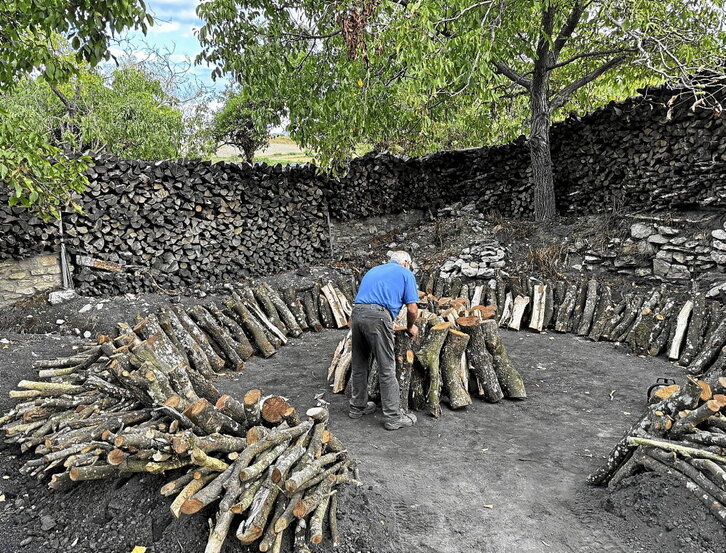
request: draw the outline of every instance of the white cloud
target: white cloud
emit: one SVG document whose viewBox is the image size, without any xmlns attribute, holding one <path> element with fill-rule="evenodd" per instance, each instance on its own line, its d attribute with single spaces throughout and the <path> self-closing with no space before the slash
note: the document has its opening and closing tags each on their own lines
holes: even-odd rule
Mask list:
<svg viewBox="0 0 726 553">
<path fill-rule="evenodd" d="M 156 24 L 148 30 L 148 34 L 160 34 L 174 32 L 178 31 L 181 27 L 180 23 L 173 21 Z"/>
</svg>

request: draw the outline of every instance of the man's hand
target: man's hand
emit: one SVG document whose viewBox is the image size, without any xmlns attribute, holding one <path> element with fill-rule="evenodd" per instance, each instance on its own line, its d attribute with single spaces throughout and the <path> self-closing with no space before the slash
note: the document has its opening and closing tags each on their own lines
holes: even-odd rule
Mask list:
<svg viewBox="0 0 726 553">
<path fill-rule="evenodd" d="M 418 326 L 414 324 L 409 329 L 408 327 L 407 331 L 414 341 L 417 339 L 419 334 L 419 330 Z"/>
</svg>

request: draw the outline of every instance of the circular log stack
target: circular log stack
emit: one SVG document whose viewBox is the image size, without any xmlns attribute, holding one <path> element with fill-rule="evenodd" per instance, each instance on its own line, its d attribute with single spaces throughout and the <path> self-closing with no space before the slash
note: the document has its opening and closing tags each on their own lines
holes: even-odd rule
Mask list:
<svg viewBox="0 0 726 553">
<path fill-rule="evenodd" d="M 420 329 L 419 337 L 414 342 L 403 326 L 404 312 L 394 323 L 394 351 L 397 377 L 400 389 L 401 408 L 406 412 L 410 410 L 425 411 L 437 418 L 441 415 L 442 398 L 453 410 L 472 404 L 472 395 L 494 404 L 503 398 L 526 399 L 526 390 L 520 374 L 513 366 L 500 337 L 494 308 L 471 304 L 468 298 L 439 298 L 421 292 L 420 304 L 427 307 L 419 311 L 418 325 Z M 334 394 L 344 392 L 350 385 L 352 351 L 351 332 L 336 347 L 328 372 L 328 378 Z M 369 374 L 368 394 L 375 401 L 380 395 L 375 362 Z"/>
<path fill-rule="evenodd" d="M 656 391 L 655 400 L 629 429 L 613 449 L 602 466 L 587 478 L 591 485 L 607 485 L 612 488 L 624 479 L 644 470 L 658 472 L 678 486 L 684 486 L 726 527 L 726 414 L 723 410 L 726 405 L 726 365 L 723 361 L 711 367 L 699 380 L 689 376 L 685 384 L 668 386 Z"/>
<path fill-rule="evenodd" d="M 657 356 L 663 354 L 684 367 L 687 373 L 693 375 L 703 374 L 713 365 L 726 359 L 726 308 L 717 300 L 707 299 L 704 293 L 679 291 L 666 285 L 654 288 L 632 286 L 613 290 L 607 282 L 584 276 L 577 281 L 555 280 L 544 280 L 524 275 L 511 276 L 499 271 L 494 278 L 487 281 L 439 278 L 437 269 L 419 275 L 420 289 L 450 302 L 450 295 L 462 296 L 472 308 L 484 306 L 493 310 L 493 315 L 500 327 L 518 331 L 525 329 L 537 332 L 551 330 L 561 333 L 571 333 L 597 341 L 602 340 L 625 343 L 638 355 Z"/>
<path fill-rule="evenodd" d="M 220 507 L 205 553 L 219 552 L 231 528 L 244 545 L 259 541 L 260 551 L 280 551 L 287 528 L 294 529 L 297 541 L 321 543 L 325 523 L 330 526 L 334 544 L 338 542 L 334 495 L 339 485 L 355 482 L 355 466 L 339 440 L 327 429 L 328 411 L 322 406 L 309 409 L 305 421 L 282 396 L 265 396 L 258 390 L 251 390 L 240 400 L 219 393 L 211 379 L 216 371 L 241 369 L 252 354 L 271 356 L 291 336 L 298 336 L 311 325 L 298 295 L 308 297 L 317 310 L 309 318 L 322 329 L 319 319 L 329 327 L 347 324 L 350 302 L 335 284 L 316 282 L 310 290 L 285 290 L 288 303 L 270 286 L 262 282 L 239 288 L 219 306 L 213 303 L 185 308 L 178 305 L 142 319 L 133 327 L 119 322 L 117 338 L 101 336 L 97 344 L 70 357 L 36 362 L 38 381 L 21 381 L 9 395 L 21 402 L 0 418 L 0 428 L 6 440 L 35 455 L 20 470 L 40 478 L 50 475 L 50 488 L 63 489 L 78 481 L 124 477 L 139 472 L 162 473 L 184 469 L 160 490 L 166 496 L 175 497 L 170 507 L 174 516 L 190 515 L 217 501 Z"/>
</svg>

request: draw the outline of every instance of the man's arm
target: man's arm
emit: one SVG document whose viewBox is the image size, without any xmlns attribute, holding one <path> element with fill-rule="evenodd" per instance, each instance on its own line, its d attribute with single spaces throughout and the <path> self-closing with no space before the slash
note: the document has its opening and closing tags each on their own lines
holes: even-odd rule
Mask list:
<svg viewBox="0 0 726 553">
<path fill-rule="evenodd" d="M 418 317 L 418 307 L 417 303 L 407 303 L 407 330 L 414 339 L 418 337 L 418 328 L 415 324 Z"/>
</svg>

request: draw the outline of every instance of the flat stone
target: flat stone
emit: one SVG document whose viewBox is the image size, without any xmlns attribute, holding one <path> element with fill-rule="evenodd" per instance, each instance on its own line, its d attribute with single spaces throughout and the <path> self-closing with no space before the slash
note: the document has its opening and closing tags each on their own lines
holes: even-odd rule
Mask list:
<svg viewBox="0 0 726 553">
<path fill-rule="evenodd" d="M 712 246 L 717 249 L 719 250 L 726 251 L 726 242 L 714 239 L 712 242 Z"/>
<path fill-rule="evenodd" d="M 472 277 L 477 276 L 478 270 L 477 268 L 473 268 L 469 266 L 466 266 L 462 268 L 462 272 L 465 276 Z"/>
<path fill-rule="evenodd" d="M 645 241 L 635 241 L 628 239 L 623 243 L 622 250 L 622 254 L 627 255 L 646 255 L 651 256 L 654 252 L 654 246 Z"/>
<path fill-rule="evenodd" d="M 654 230 L 653 226 L 648 224 L 642 223 L 635 223 L 631 225 L 630 232 L 632 238 L 639 239 L 644 239 L 653 234 Z"/>
<path fill-rule="evenodd" d="M 61 325 L 65 323 L 65 320 L 63 319 L 57 319 L 56 322 L 57 325 Z"/>
<path fill-rule="evenodd" d="M 717 230 L 712 231 L 711 236 L 717 240 L 726 241 L 726 230 L 717 229 Z"/>
<path fill-rule="evenodd" d="M 643 277 L 649 276 L 652 275 L 652 270 L 647 268 L 639 268 L 635 270 L 635 272 L 636 276 Z"/>
<path fill-rule="evenodd" d="M 667 244 L 670 240 L 664 236 L 660 234 L 655 234 L 648 237 L 648 242 L 654 244 Z"/>
<path fill-rule="evenodd" d="M 43 515 L 40 520 L 41 524 L 41 529 L 46 532 L 54 528 L 56 524 L 55 520 L 49 515 Z"/>
<path fill-rule="evenodd" d="M 653 259 L 653 273 L 655 276 L 666 277 L 671 268 L 671 263 L 661 259 Z"/>
<path fill-rule="evenodd" d="M 93 305 L 89 303 L 89 304 L 84 305 L 79 311 L 79 313 L 85 313 L 89 311 L 93 308 Z"/>
<path fill-rule="evenodd" d="M 726 282 L 723 283 L 719 284 L 718 284 L 712 287 L 707 293 L 707 297 L 713 297 L 718 296 L 721 292 L 722 291 L 726 292 Z"/>
<path fill-rule="evenodd" d="M 48 302 L 52 305 L 57 305 L 70 300 L 78 296 L 74 290 L 61 290 L 59 291 L 51 292 L 49 295 Z"/>
<path fill-rule="evenodd" d="M 664 226 L 657 226 L 657 229 L 660 234 L 671 236 L 677 235 L 680 231 L 680 230 L 672 227 Z"/>
<path fill-rule="evenodd" d="M 677 245 L 681 245 L 687 242 L 689 238 L 683 237 L 678 237 L 676 238 L 672 238 L 670 241 L 671 244 Z"/>
<path fill-rule="evenodd" d="M 691 274 L 687 267 L 683 265 L 677 264 L 673 264 L 668 272 L 666 276 L 667 279 L 690 279 Z"/>
<path fill-rule="evenodd" d="M 19 280 L 24 279 L 28 277 L 28 273 L 23 271 L 18 271 L 20 272 L 15 272 L 10 274 L 7 278 L 11 280 Z"/>
<path fill-rule="evenodd" d="M 691 260 L 695 257 L 694 256 L 685 254 L 681 252 L 676 252 L 672 254 L 672 256 L 673 260 L 679 263 L 684 263 L 687 261 Z"/>
<path fill-rule="evenodd" d="M 715 251 L 711 251 L 711 259 L 717 263 L 718 264 L 722 265 L 726 265 L 726 254 Z"/>
<path fill-rule="evenodd" d="M 679 252 L 673 253 L 671 251 L 665 250 L 661 250 L 656 253 L 655 258 L 669 262 L 673 259 L 675 255 L 685 255 Z"/>
</svg>

